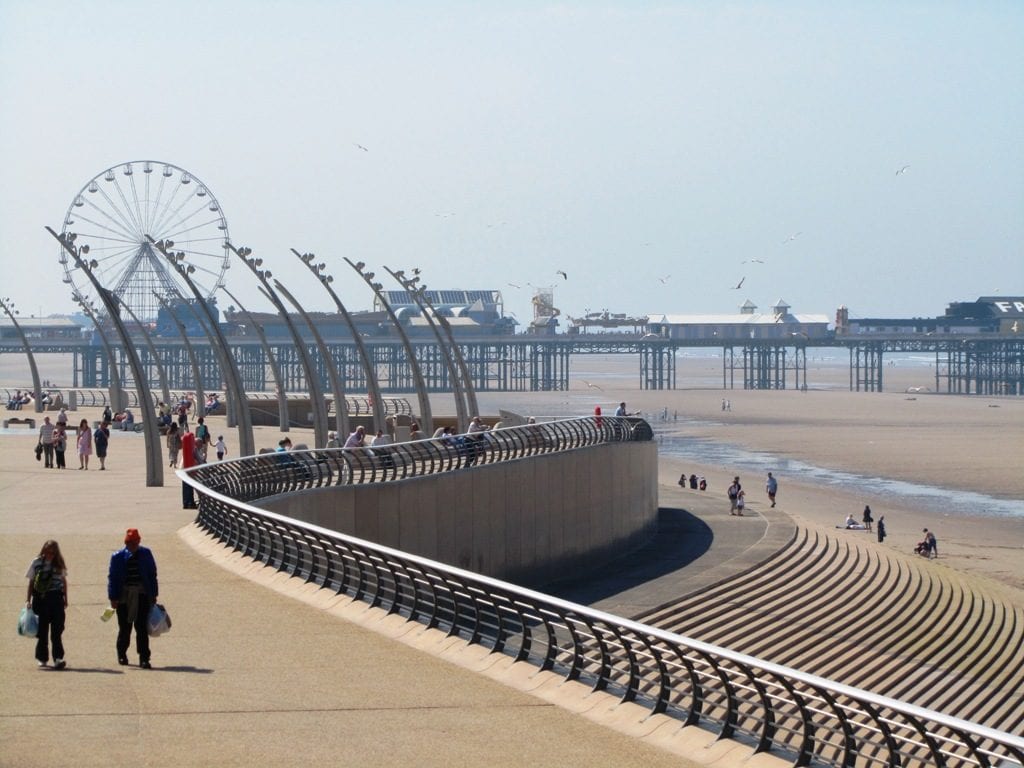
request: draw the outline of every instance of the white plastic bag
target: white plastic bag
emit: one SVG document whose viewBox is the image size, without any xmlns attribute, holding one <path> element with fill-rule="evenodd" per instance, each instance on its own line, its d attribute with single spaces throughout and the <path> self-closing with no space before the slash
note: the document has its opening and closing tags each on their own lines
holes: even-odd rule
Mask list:
<svg viewBox="0 0 1024 768">
<path fill-rule="evenodd" d="M 149 611 L 148 622 L 149 636 L 153 637 L 158 636 L 168 631 L 171 627 L 171 620 L 165 608 L 160 604 L 154 604 Z"/>
<path fill-rule="evenodd" d="M 21 609 L 17 627 L 18 634 L 27 637 L 36 637 L 38 633 L 38 618 L 32 608 L 26 606 Z"/>
</svg>

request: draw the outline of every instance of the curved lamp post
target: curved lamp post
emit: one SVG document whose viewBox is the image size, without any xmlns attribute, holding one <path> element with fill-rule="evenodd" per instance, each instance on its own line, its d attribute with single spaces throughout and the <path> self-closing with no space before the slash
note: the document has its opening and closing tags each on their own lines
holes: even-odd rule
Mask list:
<svg viewBox="0 0 1024 768">
<path fill-rule="evenodd" d="M 349 421 L 348 408 L 343 384 L 338 374 L 338 368 L 332 354 L 311 319 L 298 302 L 279 280 L 275 278 L 274 282 L 277 289 L 294 307 L 308 327 L 327 370 L 334 399 L 336 418 L 336 427 L 339 434 L 347 436 L 349 432 Z M 318 447 L 326 447 L 326 439 L 323 443 L 318 443 Z"/>
<path fill-rule="evenodd" d="M 205 402 L 205 395 L 202 382 L 202 372 L 194 349 L 189 339 L 185 326 L 175 314 L 167 301 L 158 293 L 154 291 L 153 295 L 161 305 L 174 323 L 184 344 L 192 369 L 197 399 L 199 403 Z"/>
<path fill-rule="evenodd" d="M 456 369 L 449 346 L 430 313 L 422 300 L 422 293 L 426 286 L 416 288 L 413 280 L 406 279 L 403 271 L 394 271 L 385 266 L 384 268 L 407 292 L 416 304 L 431 330 L 442 353 L 452 386 L 455 403 L 457 420 L 457 432 L 466 433 L 469 427 L 469 420 L 460 371 Z"/>
<path fill-rule="evenodd" d="M 165 404 L 169 402 L 170 396 L 166 371 L 150 335 L 148 331 L 128 305 L 117 295 L 113 294 L 122 309 L 124 309 L 139 328 L 156 367 L 161 386 L 163 401 Z"/>
<path fill-rule="evenodd" d="M 364 272 L 365 262 L 353 262 L 346 257 L 342 258 L 360 275 L 373 292 L 381 304 L 385 309 L 398 333 L 407 356 L 412 373 L 420 410 L 421 429 L 428 435 L 433 433 L 433 424 L 428 392 L 412 344 L 393 310 L 381 293 L 383 286 L 379 283 L 373 281 L 374 272 Z"/>
<path fill-rule="evenodd" d="M 88 255 L 88 246 L 84 245 L 77 249 L 73 244 L 77 236 L 73 233 L 58 235 L 53 229 L 46 227 L 75 261 L 76 265 L 95 288 L 117 334 L 121 338 L 137 389 L 140 409 L 147 409 L 141 416 L 146 450 L 146 487 L 163 487 L 163 459 L 159 428 L 155 414 L 155 402 L 137 352 L 118 312 L 118 304 L 112 292 L 104 288 L 92 270 L 98 263 L 94 260 L 87 264 L 81 256 Z"/>
<path fill-rule="evenodd" d="M 75 291 L 71 296 L 79 305 L 83 312 L 93 323 L 107 357 L 111 372 L 109 389 L 111 406 L 116 410 L 122 410 L 126 402 L 117 369 L 117 359 L 112 345 L 103 328 L 98 316 L 98 311 L 87 297 Z"/>
<path fill-rule="evenodd" d="M 191 279 L 190 274 L 195 271 L 195 266 L 184 264 L 185 254 L 181 252 L 172 253 L 174 242 L 167 240 L 157 242 L 150 235 L 146 236 L 154 246 L 168 261 L 189 288 L 206 318 L 212 343 L 219 360 L 229 396 L 225 409 L 230 409 L 233 399 L 235 406 L 239 439 L 239 452 L 240 456 L 253 455 L 255 451 L 251 415 L 238 369 L 227 342 L 217 321 L 198 288 Z"/>
<path fill-rule="evenodd" d="M 255 331 L 260 341 L 263 351 L 270 366 L 272 375 L 276 385 L 279 416 L 280 432 L 286 432 L 290 431 L 289 415 L 285 385 L 281 375 L 280 370 L 262 325 L 258 323 L 252 315 L 244 306 L 223 284 L 221 288 L 239 308 Z"/>
<path fill-rule="evenodd" d="M 246 247 L 236 248 L 230 243 L 226 246 L 244 263 L 257 278 L 290 332 L 304 370 L 310 397 L 313 417 L 315 441 L 317 447 L 324 447 L 327 441 L 328 423 L 325 400 L 319 379 L 313 366 L 306 343 L 301 337 L 280 299 L 268 281 L 273 276 L 269 270 L 262 269 L 263 259 L 251 257 L 252 250 Z"/>
<path fill-rule="evenodd" d="M 455 339 L 453 329 L 445 316 L 437 311 L 430 301 L 425 296 L 425 285 L 421 285 L 417 294 L 431 311 L 450 341 L 451 347 L 456 363 L 462 373 L 464 393 L 470 413 L 476 417 L 480 414 L 471 373 L 459 346 Z M 419 280 L 418 274 L 410 280 L 410 284 L 414 286 Z M 394 274 L 403 274 L 401 270 Z"/>
<path fill-rule="evenodd" d="M 374 423 L 378 429 L 382 429 L 386 419 L 384 403 L 381 394 L 374 364 L 352 318 L 331 285 L 335 279 L 326 272 L 326 263 L 314 264 L 315 256 L 311 253 L 300 254 L 297 250 L 291 249 L 301 262 L 305 264 L 317 278 L 334 301 L 355 342 L 366 380 L 372 411 Z"/>
<path fill-rule="evenodd" d="M 28 358 L 35 396 L 34 406 L 35 412 L 41 413 L 45 410 L 42 401 L 42 392 L 40 379 L 35 359 L 26 335 L 14 316 L 19 313 L 14 304 L 8 296 L 0 300 L 0 305 L 11 321 L 20 337 Z"/>
</svg>

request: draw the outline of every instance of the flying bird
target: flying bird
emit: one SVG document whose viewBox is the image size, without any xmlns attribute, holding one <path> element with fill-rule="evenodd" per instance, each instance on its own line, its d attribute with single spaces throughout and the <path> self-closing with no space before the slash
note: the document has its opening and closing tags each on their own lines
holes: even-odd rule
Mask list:
<svg viewBox="0 0 1024 768">
<path fill-rule="evenodd" d="M 745 263 L 757 263 L 761 264 L 766 263 L 762 260 L 758 259 L 751 259 L 747 260 L 745 260 L 741 263 L 747 264 Z"/>
<path fill-rule="evenodd" d="M 739 290 L 742 286 L 745 280 L 745 275 L 738 283 L 738 284 L 732 287 L 732 290 Z"/>
<path fill-rule="evenodd" d="M 567 274 L 565 271 L 561 270 L 556 270 L 556 275 L 560 275 L 564 278 L 563 279 L 567 280 Z"/>
<path fill-rule="evenodd" d="M 800 331 L 802 332 L 792 332 L 791 331 L 790 336 L 797 336 L 801 337 L 805 339 L 809 339 L 808 333 Z"/>
<path fill-rule="evenodd" d="M 659 280 L 662 284 L 666 284 L 670 278 L 672 276 L 670 275 L 665 275 L 667 276 L 657 278 L 659 279 Z"/>
<path fill-rule="evenodd" d="M 583 383 L 589 388 L 596 389 L 603 392 L 603 389 L 599 386 L 595 384 L 589 382 L 583 379 Z"/>
<path fill-rule="evenodd" d="M 517 284 L 509 282 L 508 284 L 509 286 L 517 289 L 521 288 L 521 286 Z"/>
<path fill-rule="evenodd" d="M 785 240 L 784 240 L 782 244 L 784 245 L 788 243 L 789 242 L 796 240 L 802 233 L 803 232 L 798 232 L 790 236 Z"/>
<path fill-rule="evenodd" d="M 897 176 L 905 174 L 909 169 L 911 165 L 904 165 L 898 170 L 897 170 L 895 175 Z"/>
<path fill-rule="evenodd" d="M 354 146 L 360 150 L 364 152 L 368 152 L 370 150 L 364 146 L 358 143 L 354 143 Z"/>
</svg>

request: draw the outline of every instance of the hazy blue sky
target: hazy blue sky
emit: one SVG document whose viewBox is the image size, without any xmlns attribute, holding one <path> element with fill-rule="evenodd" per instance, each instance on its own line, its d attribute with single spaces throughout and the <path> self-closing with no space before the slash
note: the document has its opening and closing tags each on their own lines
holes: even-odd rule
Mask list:
<svg viewBox="0 0 1024 768">
<path fill-rule="evenodd" d="M 69 312 L 72 306 L 47 224 L 58 230 L 76 193 L 105 169 L 130 160 L 167 161 L 197 174 L 221 203 L 234 243 L 251 247 L 310 309 L 328 309 L 328 299 L 288 250 L 312 251 L 332 266 L 342 298 L 352 310 L 369 308 L 371 298 L 340 257 L 396 268 L 420 267 L 430 288 L 499 288 L 521 321 L 530 315 L 530 286 L 556 285 L 555 303 L 568 315 L 591 312 L 730 313 L 748 297 L 764 309 L 782 297 L 797 311 L 832 314 L 841 303 L 855 316 L 939 315 L 950 301 L 1024 293 L 1024 13 L 1023 2 L 406 2 L 86 2 L 0 0 L 1 291 L 27 313 Z M 228 273 L 228 287 L 253 309 L 269 307 L 237 266 Z"/>
</svg>

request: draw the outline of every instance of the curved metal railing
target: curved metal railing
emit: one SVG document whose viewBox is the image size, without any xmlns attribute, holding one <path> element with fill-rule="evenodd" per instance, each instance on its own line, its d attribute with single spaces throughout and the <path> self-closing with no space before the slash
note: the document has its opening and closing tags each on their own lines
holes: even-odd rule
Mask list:
<svg viewBox="0 0 1024 768">
<path fill-rule="evenodd" d="M 250 501 L 281 493 L 343 485 L 384 482 L 447 472 L 475 465 L 490 464 L 543 454 L 565 451 L 604 443 L 653 439 L 653 434 L 648 423 L 639 418 L 585 417 L 488 431 L 471 435 L 455 435 L 445 439 L 428 439 L 379 447 L 296 450 L 285 452 L 273 452 L 200 466 L 190 470 L 201 490 L 209 489 L 242 501 Z"/>
<path fill-rule="evenodd" d="M 178 472 L 201 493 L 197 523 L 219 540 L 250 557 L 302 579 L 514 658 L 667 716 L 750 745 L 753 751 L 768 751 L 792 759 L 795 766 L 817 763 L 840 766 L 1024 766 L 1024 738 L 1005 733 L 592 609 L 507 583 L 268 512 L 246 502 L 319 483 L 310 473 L 313 454 L 325 454 L 338 482 L 372 482 L 387 479 L 353 474 L 350 451 L 306 452 L 311 459 L 254 465 L 254 457 Z M 605 442 L 642 438 L 637 427 L 606 418 L 599 429 L 590 418 L 590 431 L 563 421 L 542 425 L 567 439 L 551 450 L 569 450 L 581 432 Z M 499 445 L 538 446 L 521 435 Z M 257 484 L 253 472 L 266 470 Z M 232 494 L 242 490 L 246 500 Z"/>
</svg>

